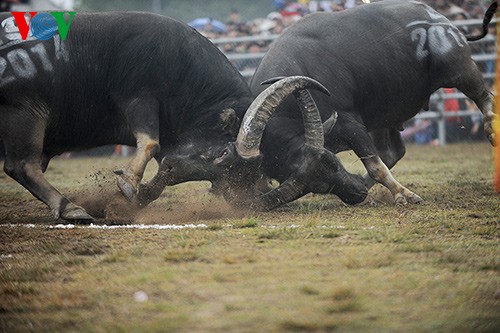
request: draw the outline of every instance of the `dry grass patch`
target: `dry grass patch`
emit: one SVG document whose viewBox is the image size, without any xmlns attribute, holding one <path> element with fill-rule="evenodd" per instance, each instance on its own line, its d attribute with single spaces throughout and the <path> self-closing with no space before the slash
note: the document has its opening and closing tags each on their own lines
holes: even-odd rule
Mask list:
<svg viewBox="0 0 500 333">
<path fill-rule="evenodd" d="M 42 227 L 53 223 L 47 208 L 7 177 L 0 177 L 0 218 L 3 224 L 38 224 L 38 228 L 0 227 L 0 331 L 13 332 L 401 332 L 500 332 L 500 280 L 499 276 L 500 196 L 492 191 L 491 148 L 486 144 L 466 144 L 441 148 L 409 146 L 407 156 L 395 167 L 394 176 L 425 199 L 424 205 L 395 206 L 388 200 L 387 191 L 377 185 L 371 192 L 374 205 L 347 206 L 333 196 L 309 195 L 277 211 L 262 213 L 233 211 L 221 199 L 210 195 L 207 183 L 189 183 L 170 188 L 152 205 L 130 217 L 132 224 L 205 224 L 205 228 L 170 230 L 99 230 L 78 228 L 63 230 Z M 77 195 L 83 191 L 96 197 L 116 190 L 112 170 L 126 162 L 120 159 L 53 160 L 46 177 L 63 192 Z M 347 153 L 342 156 L 348 169 L 361 172 L 361 162 Z M 154 174 L 153 168 L 147 170 L 146 179 Z"/>
</svg>

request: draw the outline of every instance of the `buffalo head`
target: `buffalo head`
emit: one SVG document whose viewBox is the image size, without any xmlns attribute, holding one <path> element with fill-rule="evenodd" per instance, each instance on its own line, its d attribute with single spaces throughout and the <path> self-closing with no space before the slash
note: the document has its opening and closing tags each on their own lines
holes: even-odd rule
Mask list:
<svg viewBox="0 0 500 333">
<path fill-rule="evenodd" d="M 211 180 L 213 192 L 220 194 L 232 205 L 250 207 L 262 210 L 269 210 L 294 200 L 310 192 L 321 193 L 331 193 L 339 196 L 343 201 L 351 204 L 363 201 L 368 193 L 362 177 L 348 173 L 334 154 L 324 148 L 323 125 L 316 105 L 308 89 L 314 89 L 329 95 L 329 91 L 320 83 L 310 78 L 301 76 L 285 77 L 264 82 L 273 84 L 258 95 L 247 110 L 239 128 L 235 141 L 211 140 L 209 144 L 195 143 L 201 139 L 194 137 L 179 145 L 161 161 L 158 177 L 148 184 L 142 185 L 139 191 L 139 198 L 142 203 L 147 203 L 157 198 L 166 185 L 172 185 L 189 180 Z M 305 139 L 301 145 L 290 151 L 286 161 L 279 161 L 286 164 L 289 176 L 276 188 L 272 187 L 262 167 L 263 156 L 259 150 L 266 125 L 276 108 L 291 94 L 295 97 L 302 113 L 305 132 Z"/>
</svg>

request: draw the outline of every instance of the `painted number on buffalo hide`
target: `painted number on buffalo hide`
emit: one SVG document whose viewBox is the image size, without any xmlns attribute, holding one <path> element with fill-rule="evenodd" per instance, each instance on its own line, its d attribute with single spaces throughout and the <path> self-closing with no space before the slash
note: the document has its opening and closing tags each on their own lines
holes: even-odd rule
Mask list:
<svg viewBox="0 0 500 333">
<path fill-rule="evenodd" d="M 423 60 L 432 53 L 433 54 L 444 55 L 452 51 L 454 46 L 464 47 L 466 40 L 462 34 L 444 17 L 431 8 L 426 6 L 425 7 L 431 21 L 414 21 L 407 25 L 406 28 L 412 28 L 410 35 L 411 39 L 416 45 L 416 56 L 418 60 Z"/>
<path fill-rule="evenodd" d="M 26 40 L 22 40 L 18 28 L 15 24 L 14 18 L 11 17 L 1 22 L 1 26 L 6 33 L 0 36 L 0 52 L 3 54 L 0 57 L 0 87 L 8 84 L 18 79 L 31 79 L 35 77 L 39 71 L 52 72 L 54 68 L 53 60 L 62 60 L 66 62 L 69 60 L 69 55 L 67 50 L 59 35 L 53 36 L 53 51 L 54 56 L 50 56 L 47 47 L 51 45 L 50 43 L 36 42 L 37 40 L 30 34 Z M 12 49 L 6 53 L 2 50 Z"/>
<path fill-rule="evenodd" d="M 421 26 L 412 30 L 410 35 L 413 42 L 416 42 L 416 56 L 418 60 L 422 60 L 427 57 L 430 53 L 444 55 L 452 51 L 454 44 L 458 45 L 460 48 L 464 46 L 462 37 L 456 29 L 448 24 L 435 24 L 423 22 L 414 22 L 413 25 L 417 24 L 421 25 L 424 24 L 428 25 L 427 27 Z M 411 25 L 406 26 L 410 27 Z"/>
</svg>

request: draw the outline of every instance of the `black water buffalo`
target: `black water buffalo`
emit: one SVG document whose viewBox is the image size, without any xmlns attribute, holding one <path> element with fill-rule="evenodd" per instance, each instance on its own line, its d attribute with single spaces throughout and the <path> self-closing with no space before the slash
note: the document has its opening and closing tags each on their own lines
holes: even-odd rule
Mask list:
<svg viewBox="0 0 500 333">
<path fill-rule="evenodd" d="M 482 36 L 465 36 L 444 17 L 428 6 L 415 1 L 383 1 L 338 13 L 329 14 L 321 13 L 309 15 L 285 31 L 273 44 L 259 66 L 250 84 L 255 96 L 264 90 L 260 82 L 272 83 L 284 100 L 280 105 L 276 102 L 245 114 L 236 142 L 230 144 L 212 164 L 223 169 L 224 180 L 214 184 L 215 190 L 223 194 L 230 203 L 262 209 L 272 209 L 310 192 L 336 194 L 345 202 L 353 204 L 364 200 L 370 187 L 377 181 L 388 187 L 397 203 L 420 203 L 422 199 L 396 181 L 389 171 L 404 154 L 405 150 L 399 131 L 403 123 L 428 105 L 430 95 L 440 87 L 457 87 L 476 102 L 483 114 L 485 131 L 490 141 L 494 143 L 492 97 L 484 87 L 481 75 L 471 58 L 467 41 L 483 38 L 498 4 L 493 3 L 485 14 Z M 144 201 L 156 198 L 169 182 L 169 170 L 174 166 L 191 165 L 192 158 L 188 153 L 171 157 L 159 168 L 163 171 L 151 183 L 141 187 Z M 333 95 L 299 90 L 292 93 L 301 103 L 297 104 L 290 98 L 284 97 L 289 76 L 305 76 L 317 78 Z M 369 173 L 363 177 L 348 173 L 333 154 L 351 148 L 360 158 Z M 275 190 L 265 185 L 268 178 L 277 179 L 281 184 Z"/>
<path fill-rule="evenodd" d="M 288 81 L 286 85 L 273 85 L 251 105 L 253 98 L 248 86 L 238 72 L 212 43 L 188 26 L 172 19 L 148 13 L 76 13 L 66 39 L 62 41 L 59 33 L 44 42 L 31 36 L 23 40 L 11 14 L 0 14 L 0 136 L 6 148 L 5 172 L 49 206 L 55 218 L 70 219 L 91 219 L 84 209 L 72 203 L 47 182 L 43 175 L 51 158 L 63 152 L 111 144 L 137 145 L 137 153 L 126 167 L 117 171 L 120 190 L 134 202 L 147 162 L 153 158 L 163 162 L 158 174 L 149 185 L 143 186 L 142 197 L 155 199 L 148 189 L 189 180 L 211 180 L 216 188 L 223 188 L 224 171 L 235 170 L 212 163 L 221 153 L 228 142 L 234 142 L 243 115 L 248 108 L 250 114 L 271 104 L 275 107 L 287 95 L 307 88 L 324 89 L 316 82 L 306 78 L 297 78 Z M 169 155 L 178 157 L 186 153 L 191 159 L 189 164 L 178 167 L 169 164 Z M 254 160 L 239 163 L 253 170 Z M 276 88 L 287 90 L 285 96 Z"/>
<path fill-rule="evenodd" d="M 399 132 L 403 122 L 411 118 L 428 105 L 430 95 L 440 87 L 456 87 L 475 102 L 483 114 L 485 133 L 494 144 L 492 96 L 485 88 L 481 75 L 472 59 L 467 41 L 483 38 L 487 31 L 487 26 L 496 10 L 496 1 L 491 5 L 484 17 L 482 36 L 465 36 L 443 16 L 428 6 L 415 1 L 382 1 L 337 13 L 318 13 L 307 16 L 284 32 L 272 45 L 260 64 L 251 82 L 251 89 L 255 95 L 263 90 L 261 82 L 274 77 L 304 75 L 317 79 L 331 92 L 331 96 L 311 92 L 321 114 L 325 129 L 325 147 L 332 153 L 348 150 L 353 150 L 369 172 L 364 176 L 368 189 L 375 181 L 389 188 L 397 203 L 420 203 L 422 199 L 395 180 L 389 171 L 405 153 L 405 147 Z M 280 181 L 293 178 L 303 172 L 296 160 L 308 160 L 303 153 L 303 126 L 298 107 L 288 98 L 278 108 L 266 127 L 261 146 L 264 174 Z M 324 178 L 303 186 L 303 192 L 331 193 L 346 185 L 334 177 L 336 170 L 332 164 L 333 158 L 317 165 Z M 349 193 L 344 193 L 344 201 L 355 203 L 364 199 L 365 189 L 349 198 Z M 335 125 L 326 119 L 337 118 Z M 290 197 L 300 197 L 299 191 Z"/>
</svg>

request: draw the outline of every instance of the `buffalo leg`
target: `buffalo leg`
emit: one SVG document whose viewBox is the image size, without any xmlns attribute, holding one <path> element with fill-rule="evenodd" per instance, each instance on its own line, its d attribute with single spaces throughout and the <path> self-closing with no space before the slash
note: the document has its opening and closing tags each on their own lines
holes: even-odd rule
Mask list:
<svg viewBox="0 0 500 333">
<path fill-rule="evenodd" d="M 136 98 L 129 103 L 125 110 L 127 119 L 136 140 L 137 149 L 134 157 L 125 168 L 115 171 L 118 175 L 118 185 L 123 194 L 132 202 L 136 198 L 138 187 L 142 179 L 147 163 L 160 151 L 159 138 L 159 117 L 158 119 L 159 109 L 158 103 L 155 99 L 149 98 Z"/>
<path fill-rule="evenodd" d="M 161 167 L 161 163 L 159 163 L 158 170 L 157 174 L 146 184 L 140 184 L 139 189 L 137 196 L 137 200 L 138 204 L 142 206 L 146 206 L 150 203 L 158 198 L 162 193 L 169 182 L 169 180 L 165 173 Z"/>
<path fill-rule="evenodd" d="M 482 113 L 485 133 L 488 139 L 492 145 L 495 145 L 495 141 L 494 124 L 496 116 L 493 107 L 493 95 L 485 87 L 481 74 L 474 63 L 470 60 L 468 68 L 465 68 L 464 75 L 460 77 L 460 82 L 455 86 L 468 97 L 474 101 Z"/>
<path fill-rule="evenodd" d="M 389 189 L 393 196 L 397 204 L 417 203 L 421 203 L 423 200 L 416 194 L 406 188 L 399 183 L 392 175 L 388 167 L 386 166 L 378 155 L 369 155 L 361 159 L 363 163 L 368 172 L 369 176 L 377 182 L 380 183 Z"/>
<path fill-rule="evenodd" d="M 349 147 L 351 147 L 356 154 L 361 160 L 367 170 L 368 174 L 372 179 L 388 188 L 393 196 L 396 204 L 418 203 L 424 201 L 417 195 L 400 184 L 392 175 L 389 169 L 379 156 L 376 147 L 366 129 L 363 125 L 354 120 L 345 120 L 339 117 L 337 128 L 342 129 L 337 134 L 343 138 Z"/>
<path fill-rule="evenodd" d="M 23 186 L 37 198 L 49 206 L 55 219 L 61 218 L 67 220 L 89 220 L 93 218 L 82 208 L 72 203 L 58 191 L 44 178 L 41 165 L 42 157 L 43 133 L 45 129 L 45 125 L 41 121 L 37 124 L 23 124 L 23 131 L 31 134 L 27 137 L 13 137 L 5 138 L 6 158 L 3 171 Z"/>
<path fill-rule="evenodd" d="M 305 195 L 308 192 L 305 189 L 306 185 L 297 179 L 291 177 L 285 181 L 277 188 L 265 194 L 258 198 L 258 200 L 251 205 L 252 208 L 260 210 L 268 211 L 276 208 L 283 205 L 291 202 Z"/>
<path fill-rule="evenodd" d="M 391 128 L 385 128 L 371 131 L 370 135 L 378 153 L 384 164 L 390 169 L 403 157 L 406 152 L 406 148 L 399 131 Z M 376 182 L 367 174 L 363 175 L 367 188 L 370 189 Z"/>
</svg>

